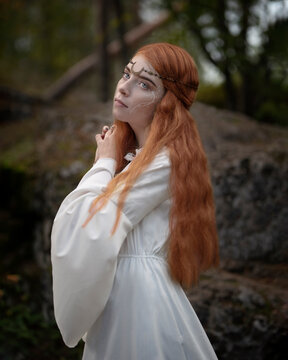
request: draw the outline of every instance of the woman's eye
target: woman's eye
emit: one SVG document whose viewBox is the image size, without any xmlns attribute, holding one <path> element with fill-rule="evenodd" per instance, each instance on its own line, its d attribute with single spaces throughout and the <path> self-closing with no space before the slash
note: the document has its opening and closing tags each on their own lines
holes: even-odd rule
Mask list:
<svg viewBox="0 0 288 360">
<path fill-rule="evenodd" d="M 148 89 L 149 88 L 147 84 L 141 81 L 140 83 L 139 83 L 141 88 L 146 89 Z"/>
<path fill-rule="evenodd" d="M 129 79 L 130 78 L 130 74 L 129 73 L 124 71 L 123 74 L 123 78 L 125 79 Z"/>
</svg>

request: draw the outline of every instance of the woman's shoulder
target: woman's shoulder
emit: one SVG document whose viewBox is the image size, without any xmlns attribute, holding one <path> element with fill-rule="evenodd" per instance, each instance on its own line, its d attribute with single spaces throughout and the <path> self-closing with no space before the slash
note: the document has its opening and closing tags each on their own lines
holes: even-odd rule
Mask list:
<svg viewBox="0 0 288 360">
<path fill-rule="evenodd" d="M 170 173 L 170 158 L 168 149 L 163 148 L 163 149 L 158 152 L 144 171 L 143 174 L 148 173 L 150 173 L 150 176 L 153 176 L 153 174 L 158 175 L 156 176 L 161 176 L 160 173 Z"/>
<path fill-rule="evenodd" d="M 154 164 L 162 165 L 166 166 L 170 166 L 170 159 L 169 150 L 165 147 L 159 151 L 156 155 L 154 159 L 152 161 L 151 165 Z"/>
</svg>

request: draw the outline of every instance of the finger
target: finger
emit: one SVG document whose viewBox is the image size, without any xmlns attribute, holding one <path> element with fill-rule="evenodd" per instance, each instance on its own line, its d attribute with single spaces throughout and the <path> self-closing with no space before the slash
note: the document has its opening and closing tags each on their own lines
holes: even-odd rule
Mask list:
<svg viewBox="0 0 288 360">
<path fill-rule="evenodd" d="M 104 139 L 106 134 L 109 130 L 109 128 L 106 124 L 102 129 L 102 134 L 101 135 L 102 139 Z"/>
<path fill-rule="evenodd" d="M 96 143 L 99 144 L 100 143 L 102 139 L 102 135 L 100 134 L 96 134 L 95 137 Z"/>
<path fill-rule="evenodd" d="M 106 134 L 109 129 L 109 127 L 108 126 L 104 126 L 102 129 L 102 135 L 105 135 L 105 132 Z"/>
<path fill-rule="evenodd" d="M 116 128 L 116 126 L 114 125 L 112 125 L 111 128 L 110 127 L 108 134 L 109 132 L 109 135 L 113 134 L 115 132 Z"/>
</svg>

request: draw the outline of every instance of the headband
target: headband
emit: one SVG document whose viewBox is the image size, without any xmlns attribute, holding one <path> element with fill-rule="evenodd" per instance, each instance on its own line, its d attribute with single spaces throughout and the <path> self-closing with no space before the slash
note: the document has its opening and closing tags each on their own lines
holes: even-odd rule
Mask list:
<svg viewBox="0 0 288 360">
<path fill-rule="evenodd" d="M 197 91 L 198 87 L 198 84 L 196 83 L 184 83 L 178 80 L 176 80 L 170 77 L 165 77 L 151 71 L 147 70 L 143 67 L 142 68 L 140 71 L 136 71 L 133 69 L 136 62 L 132 62 L 132 60 L 130 60 L 129 63 L 132 64 L 131 70 L 130 70 L 132 74 L 137 75 L 135 76 L 140 76 L 141 73 L 144 72 L 150 75 L 155 76 L 162 80 L 165 80 L 173 82 L 178 83 L 187 87 L 189 87 Z"/>
</svg>

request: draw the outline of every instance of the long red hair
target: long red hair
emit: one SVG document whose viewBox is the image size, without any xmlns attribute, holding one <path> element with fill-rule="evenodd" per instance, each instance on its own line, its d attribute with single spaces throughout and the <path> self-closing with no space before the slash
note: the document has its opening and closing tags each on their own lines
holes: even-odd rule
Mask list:
<svg viewBox="0 0 288 360">
<path fill-rule="evenodd" d="M 112 231 L 116 229 L 126 196 L 138 177 L 163 147 L 169 148 L 171 166 L 170 185 L 172 200 L 170 215 L 170 229 L 168 255 L 168 263 L 172 278 L 185 286 L 189 286 L 198 280 L 200 272 L 218 264 L 219 259 L 213 195 L 206 157 L 195 122 L 190 113 L 189 109 L 195 99 L 198 83 L 198 72 L 193 59 L 183 48 L 167 43 L 157 43 L 144 46 L 138 50 L 136 54 L 144 56 L 163 78 L 163 82 L 166 92 L 156 109 L 147 140 L 143 149 L 132 162 L 127 171 L 121 172 L 125 165 L 124 155 L 137 147 L 134 133 L 128 124 L 116 120 L 118 138 L 117 143 L 118 148 L 117 169 L 118 175 L 108 184 L 106 192 L 95 199 L 91 207 L 91 216 L 102 208 L 119 184 L 124 185 L 119 198 L 117 219 Z"/>
</svg>

